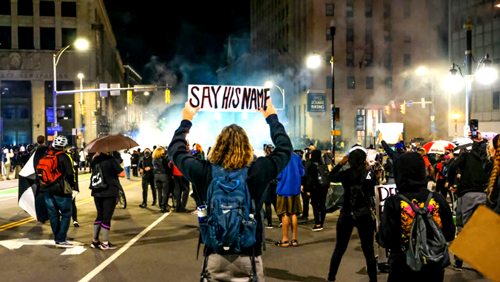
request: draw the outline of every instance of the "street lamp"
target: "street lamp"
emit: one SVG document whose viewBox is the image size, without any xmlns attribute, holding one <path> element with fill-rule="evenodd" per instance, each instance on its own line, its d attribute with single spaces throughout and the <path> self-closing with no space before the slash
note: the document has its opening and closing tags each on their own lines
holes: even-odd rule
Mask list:
<svg viewBox="0 0 500 282">
<path fill-rule="evenodd" d="M 457 131 L 457 127 L 458 119 L 460 118 L 460 114 L 456 111 L 452 113 L 452 119 L 454 120 L 455 124 L 455 140 L 458 139 Z"/>
<path fill-rule="evenodd" d="M 283 108 L 281 109 L 277 108 L 276 110 L 284 110 L 285 108 L 285 90 L 279 86 L 274 84 L 272 81 L 266 81 L 264 85 L 265 88 L 272 88 L 274 85 L 279 90 L 282 96 L 283 100 Z"/>
<path fill-rule="evenodd" d="M 307 62 L 307 67 L 311 69 L 315 69 L 319 67 L 321 64 L 321 59 L 322 59 L 320 55 L 316 54 L 308 57 Z"/>
<path fill-rule="evenodd" d="M 81 120 L 81 127 L 84 127 L 84 116 L 83 109 L 84 111 L 83 96 L 83 92 L 80 92 L 80 102 Z M 79 78 L 80 82 L 80 90 L 83 90 L 83 80 L 84 76 L 83 73 L 78 73 L 77 77 Z"/>
<path fill-rule="evenodd" d="M 59 60 L 61 56 L 71 45 L 69 45 L 61 49 L 55 54 L 53 54 L 53 109 L 54 119 L 53 126 L 58 126 L 57 119 L 57 83 L 56 76 L 57 72 L 56 70 Z M 83 39 L 78 39 L 72 44 L 79 50 L 84 50 L 88 48 L 89 44 L 87 40 Z M 56 130 L 55 135 L 57 135 L 57 131 Z"/>
<path fill-rule="evenodd" d="M 144 92 L 145 97 L 146 96 L 149 96 L 150 93 L 146 91 L 147 92 Z"/>
</svg>

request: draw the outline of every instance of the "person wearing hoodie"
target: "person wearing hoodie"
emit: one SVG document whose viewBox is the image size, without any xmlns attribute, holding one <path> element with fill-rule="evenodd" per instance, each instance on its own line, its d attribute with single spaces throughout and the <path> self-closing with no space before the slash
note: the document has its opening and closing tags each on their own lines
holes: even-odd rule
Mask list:
<svg viewBox="0 0 500 282">
<path fill-rule="evenodd" d="M 277 215 L 282 217 L 282 226 L 283 236 L 282 240 L 274 244 L 277 246 L 283 247 L 294 246 L 298 246 L 298 242 L 296 237 L 298 224 L 297 215 L 302 213 L 302 209 L 300 200 L 301 188 L 301 178 L 305 173 L 301 158 L 295 153 L 293 153 L 289 162 L 283 171 L 277 177 L 278 182 L 276 191 L 277 195 Z M 289 243 L 288 230 L 291 225 L 292 229 L 292 239 Z"/>
<path fill-rule="evenodd" d="M 374 189 L 377 179 L 375 172 L 367 169 L 367 155 L 366 150 L 358 145 L 355 145 L 349 152 L 334 168 L 330 173 L 330 182 L 341 182 L 344 189 L 343 199 L 343 203 L 337 223 L 337 237 L 335 249 L 331 258 L 328 277 L 328 281 L 335 281 L 338 270 L 343 256 L 347 248 L 354 227 L 356 226 L 361 242 L 361 246 L 366 262 L 368 274 L 371 282 L 377 281 L 377 263 L 375 258 L 373 245 L 375 230 L 375 220 L 373 215 L 374 201 L 373 203 Z M 341 169 L 348 161 L 350 168 L 343 170 Z"/>
<path fill-rule="evenodd" d="M 401 194 L 419 207 L 423 207 L 430 193 L 432 193 L 432 197 L 429 203 L 429 212 L 442 231 L 446 241 L 451 242 L 455 237 L 455 227 L 449 205 L 442 195 L 436 192 L 432 192 L 427 189 L 427 183 L 424 160 L 420 154 L 416 153 L 407 153 L 398 158 L 395 163 L 394 172 L 398 194 L 390 197 L 384 202 L 384 209 L 379 230 L 379 244 L 390 251 L 389 263 L 391 270 L 387 281 L 443 281 L 444 277 L 444 268 L 430 265 L 424 265 L 420 272 L 413 271 L 407 264 L 406 259 L 406 251 L 409 247 L 409 243 L 411 228 L 414 217 L 414 213 L 410 206 L 397 195 Z"/>
<path fill-rule="evenodd" d="M 405 148 L 404 143 L 402 138 L 402 134 L 399 135 L 399 140 L 395 145 L 395 151 L 390 148 L 387 143 L 383 140 L 383 136 L 380 132 L 378 138 L 382 145 L 384 149 L 393 162 L 403 154 L 405 153 Z"/>
<path fill-rule="evenodd" d="M 491 165 L 488 159 L 486 150 L 487 142 L 483 140 L 480 132 L 478 130 L 478 139 L 473 139 L 472 150 L 462 153 L 452 164 L 448 172 L 448 186 L 451 192 L 457 195 L 456 222 L 459 233 L 472 215 L 478 206 L 487 203 L 487 196 L 486 192 L 490 179 L 487 172 L 491 171 Z M 463 265 L 463 261 L 455 255 L 455 263 L 453 267 L 456 270 L 461 270 Z M 455 185 L 457 171 L 461 171 L 459 185 Z"/>
<path fill-rule="evenodd" d="M 148 185 L 152 186 L 151 187 L 153 200 L 152 206 L 156 206 L 156 196 L 157 198 L 156 192 L 153 167 L 153 159 L 151 155 L 151 151 L 148 147 L 144 151 L 144 157 L 140 159 L 138 166 L 139 167 L 142 178 L 143 202 L 139 206 L 142 208 L 146 208 L 147 204 L 148 190 Z"/>
<path fill-rule="evenodd" d="M 321 150 L 313 150 L 311 153 L 311 157 L 309 161 L 306 162 L 305 175 L 305 181 L 304 190 L 310 197 L 315 221 L 315 225 L 312 229 L 312 231 L 319 231 L 323 230 L 323 225 L 325 220 L 326 214 L 326 207 L 325 205 L 326 197 L 330 183 L 327 179 L 322 182 L 324 183 L 319 183 L 319 176 L 321 171 L 328 171 L 327 166 L 322 163 L 321 156 Z"/>
</svg>

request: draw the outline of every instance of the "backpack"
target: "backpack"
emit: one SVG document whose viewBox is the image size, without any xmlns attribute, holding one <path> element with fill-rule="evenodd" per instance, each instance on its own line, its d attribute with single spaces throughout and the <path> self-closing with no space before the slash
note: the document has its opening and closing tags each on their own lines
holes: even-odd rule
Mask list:
<svg viewBox="0 0 500 282">
<path fill-rule="evenodd" d="M 93 167 L 92 173 L 90 187 L 88 188 L 93 189 L 102 189 L 107 188 L 107 184 L 106 184 L 105 180 L 100 163 L 95 163 Z"/>
<path fill-rule="evenodd" d="M 434 193 L 430 192 L 423 208 L 419 208 L 403 195 L 398 194 L 402 200 L 409 204 L 409 205 L 415 213 L 411 227 L 408 250 L 406 250 L 407 264 L 412 270 L 417 272 L 421 270 L 423 266 L 428 264 L 444 268 L 450 265 L 450 261 L 447 243 L 442 231 L 429 212 L 428 205 Z"/>
<path fill-rule="evenodd" d="M 316 166 L 317 171 L 317 175 L 316 176 L 317 182 L 316 182 L 320 187 L 327 188 L 330 186 L 329 175 L 328 167 L 326 165 L 315 162 L 312 163 Z"/>
<path fill-rule="evenodd" d="M 445 178 L 447 179 L 448 177 L 449 169 L 449 165 L 447 165 L 443 164 L 442 170 L 441 173 L 444 177 Z"/>
<path fill-rule="evenodd" d="M 62 173 L 58 171 L 57 166 L 58 168 L 58 161 L 57 156 L 64 153 L 64 151 L 60 151 L 55 154 L 53 150 L 51 150 L 40 160 L 36 168 L 36 174 L 41 183 L 42 186 L 45 187 L 49 186 L 55 182 L 61 177 Z"/>
</svg>

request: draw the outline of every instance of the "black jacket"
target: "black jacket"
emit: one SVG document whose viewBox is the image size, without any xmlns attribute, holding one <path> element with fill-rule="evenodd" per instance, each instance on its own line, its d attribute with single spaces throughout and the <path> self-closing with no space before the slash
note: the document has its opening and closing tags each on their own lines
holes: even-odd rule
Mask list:
<svg viewBox="0 0 500 282">
<path fill-rule="evenodd" d="M 140 168 L 138 169 L 143 169 L 144 171 L 143 175 L 142 177 L 146 178 L 150 179 L 148 178 L 154 177 L 154 175 L 153 168 L 154 170 L 153 161 L 153 157 L 151 156 L 149 157 L 144 157 L 140 159 L 138 167 Z M 151 169 L 148 171 L 146 171 L 145 168 L 148 167 Z"/>
<path fill-rule="evenodd" d="M 429 205 L 429 209 L 432 209 L 431 214 L 440 227 L 447 241 L 452 241 L 455 237 L 455 226 L 453 222 L 452 214 L 448 203 L 443 196 L 438 193 L 428 191 L 424 160 L 420 154 L 416 153 L 406 153 L 397 159 L 394 166 L 394 172 L 398 193 L 403 195 L 417 205 L 425 203 L 428 197 L 429 193 L 433 193 L 433 198 Z M 379 243 L 391 253 L 389 260 L 391 268 L 407 271 L 411 275 L 411 270 L 406 263 L 406 256 L 404 251 L 408 246 L 410 228 L 413 218 L 407 212 L 410 207 L 402 209 L 406 205 L 397 194 L 388 198 L 385 202 L 379 232 Z"/>
<path fill-rule="evenodd" d="M 154 174 L 166 174 L 171 175 L 171 173 L 169 173 L 170 170 L 168 166 L 168 161 L 166 157 L 160 157 L 162 158 L 154 159 L 153 158 Z"/>
<path fill-rule="evenodd" d="M 99 164 L 101 168 L 105 183 L 106 183 L 107 187 L 102 189 L 92 189 L 92 197 L 117 197 L 121 186 L 118 176 L 123 170 L 118 161 L 115 157 L 102 153 L 93 159 L 92 164 L 94 166 Z M 95 171 L 94 167 L 92 171 Z"/>
<path fill-rule="evenodd" d="M 485 192 L 489 183 L 489 171 L 491 171 L 492 165 L 489 161 L 486 151 L 487 144 L 485 140 L 481 142 L 474 142 L 471 151 L 462 153 L 451 165 L 449 169 L 448 176 L 449 186 L 454 186 L 458 169 L 462 173 L 457 186 L 457 196 L 460 197 L 469 192 Z"/>
<path fill-rule="evenodd" d="M 382 140 L 381 143 L 384 149 L 388 155 L 393 161 L 397 160 L 403 153 L 400 152 L 396 150 L 397 151 L 392 150 L 384 140 Z M 404 144 L 403 145 L 405 144 L 401 141 L 400 143 Z"/>
<path fill-rule="evenodd" d="M 266 120 L 270 127 L 272 140 L 276 148 L 269 156 L 258 158 L 250 167 L 248 172 L 247 183 L 251 197 L 257 203 L 262 203 L 264 191 L 270 181 L 276 178 L 279 173 L 287 166 L 293 152 L 293 147 L 289 138 L 283 126 L 278 120 L 277 115 L 270 115 Z M 186 147 L 187 144 L 186 137 L 190 130 L 192 123 L 187 120 L 183 120 L 180 126 L 176 131 L 172 141 L 168 148 L 168 155 L 186 179 L 192 183 L 194 192 L 199 199 L 197 202 L 206 202 L 206 196 L 208 187 L 212 180 L 211 163 L 207 160 L 200 160 L 190 155 Z M 256 243 L 254 246 L 255 256 L 261 255 L 262 233 L 262 220 L 259 212 L 255 217 L 258 222 L 257 229 Z"/>
</svg>

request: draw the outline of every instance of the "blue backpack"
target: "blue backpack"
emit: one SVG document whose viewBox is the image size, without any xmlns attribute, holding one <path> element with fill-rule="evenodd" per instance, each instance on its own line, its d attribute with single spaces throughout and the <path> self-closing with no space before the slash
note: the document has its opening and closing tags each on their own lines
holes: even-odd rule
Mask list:
<svg viewBox="0 0 500 282">
<path fill-rule="evenodd" d="M 256 231 L 257 223 L 255 219 L 255 207 L 252 202 L 246 181 L 247 178 L 248 168 L 233 171 L 225 169 L 218 165 L 212 164 L 212 179 L 207 192 L 207 216 L 206 221 L 200 222 L 200 229 L 202 242 L 216 253 L 230 252 L 235 253 L 242 253 L 244 249 L 253 246 L 256 242 Z"/>
</svg>

